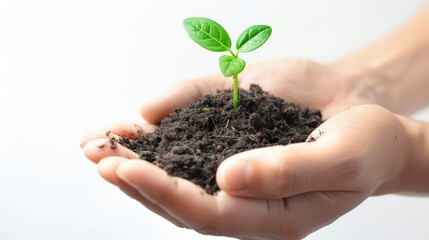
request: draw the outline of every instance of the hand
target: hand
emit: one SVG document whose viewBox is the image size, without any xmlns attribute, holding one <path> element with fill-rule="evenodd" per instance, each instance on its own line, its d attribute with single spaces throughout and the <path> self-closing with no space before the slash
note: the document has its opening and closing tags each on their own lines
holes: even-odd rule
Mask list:
<svg viewBox="0 0 429 240">
<path fill-rule="evenodd" d="M 374 91 L 381 91 L 375 86 L 379 77 L 375 71 L 369 71 L 365 69 L 357 69 L 337 68 L 333 66 L 325 65 L 310 61 L 304 60 L 280 60 L 249 65 L 239 77 L 239 82 L 240 88 L 248 89 L 250 84 L 257 84 L 261 86 L 263 90 L 267 91 L 278 97 L 285 99 L 287 101 L 296 103 L 304 107 L 308 107 L 322 111 L 324 118 L 328 118 L 337 112 L 348 107 L 360 104 L 371 103 L 375 103 L 380 104 L 380 100 Z M 216 90 L 229 88 L 233 88 L 233 80 L 219 75 L 215 75 L 195 80 L 183 82 L 168 93 L 158 99 L 147 104 L 142 107 L 141 112 L 144 119 L 153 124 L 157 123 L 170 113 L 173 109 L 184 106 L 193 102 L 203 95 L 210 94 L 215 94 Z"/>
<path fill-rule="evenodd" d="M 370 195 L 394 192 L 405 180 L 411 151 L 410 140 L 402 122 L 395 115 L 380 107 L 373 105 L 361 105 L 344 111 L 330 118 L 311 134 L 317 141 L 273 147 L 257 149 L 237 154 L 224 161 L 218 169 L 217 182 L 222 190 L 215 196 L 205 194 L 202 189 L 186 180 L 169 176 L 161 169 L 149 163 L 139 160 L 127 160 L 127 152 L 119 152 L 126 157 L 107 157 L 98 163 L 99 173 L 108 181 L 118 186 L 126 193 L 153 211 L 179 226 L 190 228 L 204 234 L 232 236 L 242 239 L 294 239 L 301 238 L 335 220 L 358 205 Z"/>
<path fill-rule="evenodd" d="M 266 151 L 270 151 L 267 156 L 279 162 L 284 156 L 299 164 L 299 159 L 306 158 L 312 159 L 317 164 L 320 158 L 327 162 L 326 171 L 320 173 L 315 169 L 306 169 L 304 164 L 296 171 L 306 175 L 326 175 L 329 165 L 332 169 L 345 167 L 337 166 L 342 158 L 346 165 L 346 154 L 334 144 L 324 150 L 319 147 L 322 142 L 299 144 L 282 147 L 255 150 L 240 154 L 226 161 L 218 171 L 218 184 L 223 190 L 215 197 L 202 194 L 195 198 L 202 190 L 185 180 L 167 177 L 164 171 L 142 161 L 126 161 L 126 159 L 138 159 L 136 154 L 121 146 L 111 149 L 105 131 L 87 135 L 81 143 L 88 158 L 99 164 L 99 172 L 105 179 L 118 186 L 129 195 L 141 202 L 150 209 L 180 226 L 185 226 L 204 233 L 227 235 L 239 237 L 252 236 L 259 232 L 261 237 L 273 236 L 299 236 L 309 233 L 335 219 L 354 207 L 371 194 L 369 190 L 357 193 L 334 189 L 316 189 L 306 188 L 298 183 L 293 189 L 286 186 L 288 193 L 270 192 L 269 188 L 262 192 L 264 188 L 255 186 L 238 191 L 232 188 L 238 181 L 230 173 L 235 169 L 227 165 L 238 157 L 249 157 L 256 159 Z M 256 83 L 273 94 L 304 106 L 321 110 L 325 118 L 329 117 L 349 106 L 364 103 L 370 103 L 375 101 L 370 88 L 367 92 L 360 84 L 367 82 L 368 76 L 357 71 L 341 70 L 307 61 L 279 61 L 252 65 L 241 77 L 240 83 L 242 88 L 248 88 L 250 83 Z M 197 80 L 184 82 L 166 95 L 146 105 L 141 109 L 141 113 L 148 123 L 139 125 L 135 124 L 120 124 L 108 129 L 114 134 L 137 139 L 144 132 L 152 132 L 158 122 L 175 108 L 188 104 L 204 94 L 214 94 L 216 90 L 232 87 L 232 80 L 217 75 Z M 301 215 L 300 211 L 312 214 L 310 210 L 335 202 L 336 197 L 345 201 L 343 208 L 330 209 L 331 214 L 324 215 L 325 219 L 315 218 L 313 222 L 303 216 L 302 222 L 291 221 Z M 273 164 L 270 168 L 261 168 L 265 172 L 260 176 L 272 176 L 271 171 L 277 171 L 277 165 Z M 228 222 L 227 227 L 216 221 L 225 217 L 238 222 L 234 223 Z M 202 209 L 206 208 L 215 212 L 198 216 Z M 348 168 L 352 179 L 355 165 L 351 163 Z M 331 136 L 339 135 L 341 128 L 336 128 Z M 279 213 L 267 211 L 267 207 L 277 209 Z M 282 211 L 293 213 L 289 217 L 282 215 Z M 225 208 L 220 210 L 213 209 L 213 204 Z M 330 126 L 334 120 L 330 119 L 323 126 Z M 258 221 L 251 222 L 256 219 L 247 219 L 251 213 Z M 304 179 L 307 186 L 311 183 L 309 179 Z M 262 219 L 271 225 L 261 224 Z M 160 195 L 153 196 L 155 189 Z M 175 181 L 181 187 L 176 189 Z M 253 199 L 241 198 L 242 196 L 255 198 Z M 171 196 L 163 195 L 171 191 Z M 170 210 L 172 204 L 177 207 Z M 327 139 L 325 132 L 322 139 Z M 238 210 L 244 211 L 239 216 Z M 143 172 L 151 172 L 148 176 Z M 265 186 L 261 181 L 259 186 Z M 281 208 L 287 202 L 287 207 Z M 309 193 L 316 190 L 320 192 Z M 189 210 L 195 208 L 196 212 Z M 324 127 L 321 131 L 327 131 Z M 321 153 L 323 157 L 316 155 Z"/>
<path fill-rule="evenodd" d="M 305 107 L 321 110 L 325 119 L 348 107 L 360 104 L 378 102 L 377 95 L 373 92 L 376 88 L 372 87 L 378 77 L 372 72 L 360 69 L 352 69 L 338 68 L 305 60 L 281 60 L 254 64 L 248 67 L 239 77 L 240 88 L 248 89 L 251 84 L 258 84 L 265 90 L 276 96 Z M 233 81 L 220 75 L 215 75 L 195 80 L 183 82 L 177 86 L 165 95 L 141 107 L 141 114 L 148 123 L 140 124 L 120 124 L 107 128 L 103 131 L 99 131 L 87 134 L 83 139 L 81 145 L 82 149 L 90 140 L 97 140 L 86 147 L 85 152 L 88 158 L 96 162 L 107 156 L 116 155 L 118 151 L 99 151 L 99 146 L 103 145 L 107 138 L 106 134 L 107 130 L 114 134 L 134 139 L 138 138 L 144 132 L 149 132 L 154 130 L 156 126 L 164 117 L 168 116 L 173 109 L 187 105 L 195 101 L 200 97 L 207 94 L 215 94 L 218 89 L 232 88 Z M 130 156 L 134 156 L 133 153 L 123 149 Z"/>
</svg>

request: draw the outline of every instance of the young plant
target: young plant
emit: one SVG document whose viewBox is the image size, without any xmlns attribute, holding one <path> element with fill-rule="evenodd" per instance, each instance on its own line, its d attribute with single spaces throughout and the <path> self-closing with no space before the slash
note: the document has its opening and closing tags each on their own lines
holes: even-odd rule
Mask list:
<svg viewBox="0 0 429 240">
<path fill-rule="evenodd" d="M 219 23 L 207 18 L 196 17 L 194 18 L 188 18 L 183 21 L 184 27 L 191 39 L 204 48 L 214 52 L 229 52 L 231 55 L 222 55 L 219 59 L 219 64 L 221 71 L 225 77 L 233 77 L 234 82 L 233 93 L 233 107 L 235 110 L 238 106 L 238 74 L 242 72 L 246 66 L 246 62 L 242 59 L 238 57 L 239 53 L 251 52 L 264 44 L 270 36 L 272 32 L 271 26 L 263 25 L 253 25 L 244 30 L 239 36 L 236 43 L 236 54 L 231 49 L 232 44 L 230 37 L 224 28 Z"/>
</svg>

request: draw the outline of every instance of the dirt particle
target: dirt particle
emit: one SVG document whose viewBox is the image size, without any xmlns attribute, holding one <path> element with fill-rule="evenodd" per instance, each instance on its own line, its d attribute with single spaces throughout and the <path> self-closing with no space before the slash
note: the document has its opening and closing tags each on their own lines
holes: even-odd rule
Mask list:
<svg viewBox="0 0 429 240">
<path fill-rule="evenodd" d="M 261 129 L 263 124 L 260 116 L 258 113 L 252 113 L 249 118 L 249 124 L 254 127 L 254 128 L 258 130 Z"/>
<path fill-rule="evenodd" d="M 180 155 L 187 154 L 193 154 L 193 150 L 189 147 L 185 145 L 179 145 L 181 146 L 176 146 L 172 147 L 171 152 L 171 153 Z"/>
<path fill-rule="evenodd" d="M 310 135 L 307 140 L 306 142 L 315 142 L 317 139 L 311 135 Z"/>
<path fill-rule="evenodd" d="M 115 138 L 111 138 L 109 139 L 110 149 L 111 149 L 115 150 L 117 147 L 117 140 Z"/>
<path fill-rule="evenodd" d="M 147 161 L 152 162 L 156 159 L 154 152 L 150 151 L 141 151 L 139 154 L 139 158 Z"/>
</svg>

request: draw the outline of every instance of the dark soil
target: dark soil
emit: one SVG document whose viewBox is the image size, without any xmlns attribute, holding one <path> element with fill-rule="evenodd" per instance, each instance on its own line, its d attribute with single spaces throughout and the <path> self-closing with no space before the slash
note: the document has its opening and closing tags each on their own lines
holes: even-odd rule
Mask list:
<svg viewBox="0 0 429 240">
<path fill-rule="evenodd" d="M 314 112 L 306 108 L 302 109 L 298 106 L 263 92 L 259 86 L 252 85 L 250 91 L 240 90 L 239 106 L 236 110 L 232 108 L 232 90 L 224 90 L 214 96 L 208 95 L 201 98 L 196 102 L 188 106 L 173 111 L 169 117 L 164 118 L 156 132 L 146 134 L 139 140 L 120 139 L 120 143 L 138 154 L 140 158 L 150 162 L 166 170 L 169 174 L 187 179 L 201 187 L 211 194 L 219 190 L 215 178 L 216 171 L 220 163 L 225 159 L 237 153 L 251 149 L 306 141 L 310 133 L 322 123 L 320 111 Z"/>
</svg>

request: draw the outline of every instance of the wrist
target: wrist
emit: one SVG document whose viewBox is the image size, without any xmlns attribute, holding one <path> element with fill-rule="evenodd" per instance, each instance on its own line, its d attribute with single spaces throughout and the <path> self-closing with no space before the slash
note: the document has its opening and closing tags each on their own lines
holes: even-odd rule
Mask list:
<svg viewBox="0 0 429 240">
<path fill-rule="evenodd" d="M 429 37 L 422 37 L 415 40 L 410 36 L 409 29 L 405 28 L 398 31 L 388 36 L 361 50 L 334 62 L 333 66 L 344 69 L 356 69 L 360 72 L 359 76 L 354 84 L 358 87 L 366 86 L 374 98 L 376 103 L 396 113 L 405 114 L 410 114 L 426 106 L 429 101 L 429 96 L 426 91 L 429 86 L 428 76 L 429 70 L 427 66 L 429 63 Z M 408 101 L 412 97 L 414 101 Z"/>
<path fill-rule="evenodd" d="M 340 80 L 340 82 L 342 97 L 347 102 L 353 103 L 350 105 L 364 104 L 368 103 L 382 106 L 390 110 L 390 95 L 388 86 L 390 81 L 390 79 L 379 70 L 370 66 L 359 65 L 341 66 L 334 63 L 333 66 L 338 69 L 343 77 Z"/>
<path fill-rule="evenodd" d="M 408 157 L 405 159 L 406 163 L 401 173 L 401 181 L 395 193 L 427 194 L 429 194 L 429 147 L 429 124 L 425 122 L 413 120 L 402 116 L 398 116 L 405 129 L 409 139 L 409 144 L 408 142 L 409 150 Z"/>
</svg>

